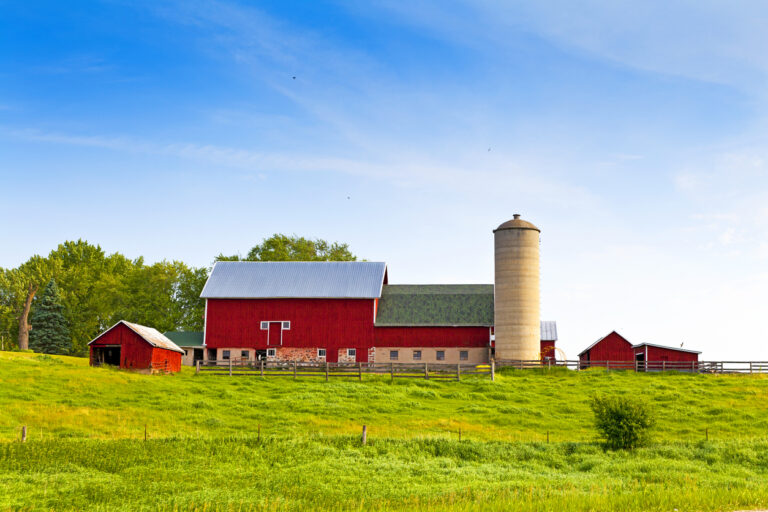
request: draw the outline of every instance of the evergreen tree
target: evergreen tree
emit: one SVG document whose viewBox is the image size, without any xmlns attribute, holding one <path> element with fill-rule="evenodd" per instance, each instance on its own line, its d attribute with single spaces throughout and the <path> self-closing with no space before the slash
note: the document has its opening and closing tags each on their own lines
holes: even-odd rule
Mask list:
<svg viewBox="0 0 768 512">
<path fill-rule="evenodd" d="M 39 301 L 35 306 L 31 318 L 31 324 L 32 328 L 29 335 L 30 347 L 37 352 L 52 354 L 65 354 L 70 352 L 72 347 L 71 338 L 64 315 L 64 311 L 59 290 L 53 278 L 48 283 Z"/>
</svg>

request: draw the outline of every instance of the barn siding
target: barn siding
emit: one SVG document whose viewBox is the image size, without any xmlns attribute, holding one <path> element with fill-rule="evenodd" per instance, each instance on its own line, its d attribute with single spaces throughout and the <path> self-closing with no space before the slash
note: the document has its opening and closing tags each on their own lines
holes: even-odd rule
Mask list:
<svg viewBox="0 0 768 512">
<path fill-rule="evenodd" d="M 375 347 L 489 347 L 489 327 L 375 327 L 374 332 Z"/>
<path fill-rule="evenodd" d="M 268 331 L 260 329 L 260 321 L 291 321 L 290 330 L 283 331 L 282 347 L 322 347 L 327 349 L 328 361 L 333 363 L 339 349 L 357 348 L 357 361 L 366 362 L 369 347 L 373 346 L 373 329 L 374 299 L 208 299 L 205 340 L 207 348 L 237 347 L 259 349 L 268 349 Z"/>
<path fill-rule="evenodd" d="M 665 348 L 649 346 L 640 346 L 636 348 L 644 350 L 647 348 L 647 361 L 668 361 L 685 362 L 698 361 L 698 354 L 690 352 L 676 350 L 672 347 Z"/>
<path fill-rule="evenodd" d="M 587 352 L 580 355 L 580 361 L 634 361 L 635 358 L 632 344 L 616 332 L 612 332 L 600 341 Z"/>
<path fill-rule="evenodd" d="M 540 340 L 540 352 L 542 360 L 547 358 L 556 359 L 555 341 L 547 340 Z"/>
</svg>

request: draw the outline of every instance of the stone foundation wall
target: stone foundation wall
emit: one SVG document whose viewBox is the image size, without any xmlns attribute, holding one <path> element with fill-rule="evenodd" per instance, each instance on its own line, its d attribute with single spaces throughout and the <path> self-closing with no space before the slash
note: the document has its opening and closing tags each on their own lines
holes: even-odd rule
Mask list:
<svg viewBox="0 0 768 512">
<path fill-rule="evenodd" d="M 285 361 L 308 362 L 325 362 L 326 358 L 318 356 L 318 348 L 277 347 L 275 356 L 266 358 L 269 361 Z"/>
<path fill-rule="evenodd" d="M 349 363 L 358 361 L 356 356 L 349 356 L 347 351 L 347 347 L 342 349 L 338 349 L 338 362 L 343 363 Z"/>
</svg>

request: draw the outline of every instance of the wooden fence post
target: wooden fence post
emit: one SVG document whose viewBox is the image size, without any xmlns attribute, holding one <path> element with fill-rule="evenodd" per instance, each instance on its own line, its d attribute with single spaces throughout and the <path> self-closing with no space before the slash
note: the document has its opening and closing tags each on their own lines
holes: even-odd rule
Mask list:
<svg viewBox="0 0 768 512">
<path fill-rule="evenodd" d="M 361 441 L 364 446 L 367 444 L 367 426 L 365 425 L 363 425 L 362 430 L 362 436 Z"/>
<path fill-rule="evenodd" d="M 610 362 L 608 359 L 606 362 L 606 370 L 607 372 L 610 371 Z"/>
<path fill-rule="evenodd" d="M 360 362 L 358 362 L 358 371 L 359 381 L 362 381 L 362 363 Z"/>
<path fill-rule="evenodd" d="M 548 371 L 551 370 L 551 359 L 549 359 L 547 360 L 548 366 Z"/>
<path fill-rule="evenodd" d="M 457 381 L 460 381 L 461 377 L 461 363 L 457 364 Z"/>
<path fill-rule="evenodd" d="M 666 369 L 666 361 L 664 361 L 666 360 L 662 361 L 662 373 L 664 373 Z"/>
<path fill-rule="evenodd" d="M 425 377 L 425 379 L 429 379 L 428 367 L 428 363 L 424 363 Z"/>
<path fill-rule="evenodd" d="M 25 424 L 21 429 L 21 443 L 26 442 L 27 436 L 27 427 Z"/>
<path fill-rule="evenodd" d="M 639 360 L 635 359 L 634 366 L 634 370 L 637 374 L 638 370 L 638 361 Z"/>
<path fill-rule="evenodd" d="M 262 358 L 260 361 L 260 376 L 263 377 L 264 377 L 264 361 Z"/>
<path fill-rule="evenodd" d="M 494 381 L 495 381 L 495 359 L 493 358 L 492 357 L 490 362 L 491 364 L 491 380 Z"/>
<path fill-rule="evenodd" d="M 293 363 L 293 371 L 294 379 L 298 378 L 297 377 L 297 364 L 295 360 Z"/>
<path fill-rule="evenodd" d="M 200 372 L 201 361 L 199 359 L 196 363 L 196 374 L 199 374 Z"/>
<path fill-rule="evenodd" d="M 232 360 L 230 357 L 229 362 L 229 376 L 232 376 Z"/>
<path fill-rule="evenodd" d="M 753 372 L 753 366 L 751 360 L 749 363 L 749 373 L 752 374 Z"/>
<path fill-rule="evenodd" d="M 390 366 L 391 380 L 394 380 L 394 374 L 395 376 L 394 367 L 394 363 L 390 363 Z"/>
<path fill-rule="evenodd" d="M 327 360 L 325 363 L 325 377 L 326 383 L 329 379 L 329 368 Z"/>
</svg>

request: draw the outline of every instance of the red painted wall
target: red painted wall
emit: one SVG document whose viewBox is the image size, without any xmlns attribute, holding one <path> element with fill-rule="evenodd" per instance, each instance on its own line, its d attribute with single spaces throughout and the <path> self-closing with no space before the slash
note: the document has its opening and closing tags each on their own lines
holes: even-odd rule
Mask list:
<svg viewBox="0 0 768 512">
<path fill-rule="evenodd" d="M 488 327 L 374 327 L 374 340 L 375 346 L 384 347 L 488 347 L 490 337 Z"/>
<path fill-rule="evenodd" d="M 553 360 L 556 360 L 555 341 L 548 341 L 540 340 L 540 351 L 542 359 L 543 360 L 547 358 L 547 357 Z"/>
<path fill-rule="evenodd" d="M 635 356 L 632 344 L 616 332 L 612 332 L 595 345 L 587 352 L 580 355 L 580 361 L 630 361 L 634 362 Z M 635 363 L 632 363 L 633 368 Z"/>
<path fill-rule="evenodd" d="M 260 321 L 291 321 L 291 329 L 283 331 L 282 347 L 309 347 L 326 348 L 329 362 L 333 362 L 339 348 L 357 348 L 357 361 L 367 362 L 367 348 L 373 346 L 373 299 L 207 299 L 207 310 L 205 342 L 208 348 L 242 348 L 267 349 L 268 331 L 260 329 Z"/>
<path fill-rule="evenodd" d="M 93 347 L 109 345 L 120 345 L 120 367 L 130 369 L 150 369 L 152 361 L 159 363 L 167 360 L 169 369 L 173 371 L 179 371 L 181 364 L 181 353 L 154 347 L 125 325 L 121 323 L 106 332 L 90 346 L 91 364 L 94 362 Z"/>
<path fill-rule="evenodd" d="M 663 348 L 659 347 L 647 346 L 647 356 L 646 361 L 681 361 L 685 362 L 698 361 L 698 354 L 690 352 L 676 350 L 671 347 L 667 347 Z M 645 350 L 646 346 L 640 346 L 635 348 L 635 352 L 640 352 Z"/>
</svg>

